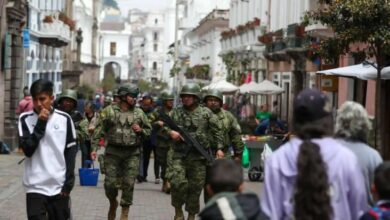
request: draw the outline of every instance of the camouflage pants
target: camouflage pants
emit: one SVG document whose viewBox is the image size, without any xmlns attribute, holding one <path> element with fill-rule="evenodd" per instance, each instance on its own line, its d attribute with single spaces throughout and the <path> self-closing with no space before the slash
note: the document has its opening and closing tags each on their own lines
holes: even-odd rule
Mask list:
<svg viewBox="0 0 390 220">
<path fill-rule="evenodd" d="M 166 161 L 167 166 L 166 167 L 166 171 L 165 176 L 166 180 L 170 181 L 172 180 L 173 170 L 172 172 L 173 166 L 173 148 L 171 147 L 169 147 L 169 149 L 167 153 L 167 157 Z"/>
<path fill-rule="evenodd" d="M 120 203 L 121 206 L 128 206 L 132 205 L 135 180 L 138 173 L 139 159 L 139 153 L 138 149 L 133 149 L 129 150 L 125 150 L 119 154 L 112 154 L 106 152 L 104 160 L 106 173 L 104 185 L 106 197 L 110 200 L 116 199 L 118 195 L 119 186 L 122 190 L 122 197 Z"/>
<path fill-rule="evenodd" d="M 171 187 L 172 205 L 175 207 L 182 207 L 183 204 L 185 204 L 185 210 L 191 214 L 195 214 L 199 212 L 199 200 L 201 192 L 205 182 L 206 174 L 206 164 L 205 160 L 192 160 L 188 158 L 183 159 L 179 158 L 174 158 L 172 170 L 174 174 L 171 181 Z"/>
</svg>

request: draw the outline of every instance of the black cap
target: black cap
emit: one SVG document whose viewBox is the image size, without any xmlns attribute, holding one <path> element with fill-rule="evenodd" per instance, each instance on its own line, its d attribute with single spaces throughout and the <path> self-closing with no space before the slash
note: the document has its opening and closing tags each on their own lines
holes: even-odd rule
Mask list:
<svg viewBox="0 0 390 220">
<path fill-rule="evenodd" d="M 317 120 L 329 115 L 330 115 L 331 111 L 330 105 L 326 95 L 319 91 L 315 89 L 305 89 L 299 93 L 296 97 L 294 101 L 294 122 L 299 123 L 303 123 Z"/>
</svg>

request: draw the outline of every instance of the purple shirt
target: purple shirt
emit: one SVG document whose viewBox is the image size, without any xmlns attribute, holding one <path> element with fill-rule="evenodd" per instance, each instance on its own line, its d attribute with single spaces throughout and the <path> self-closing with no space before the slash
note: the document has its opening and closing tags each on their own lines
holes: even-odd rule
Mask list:
<svg viewBox="0 0 390 220">
<path fill-rule="evenodd" d="M 367 202 L 363 176 L 360 167 L 354 154 L 349 150 L 332 138 L 325 138 L 321 139 L 313 139 L 312 141 L 318 144 L 320 148 L 321 155 L 327 166 L 328 177 L 331 187 L 331 201 L 333 209 L 333 219 L 342 220 L 353 220 L 358 219 L 369 208 Z M 297 175 L 297 158 L 302 141 L 296 138 L 281 147 L 276 151 L 267 159 L 265 167 L 265 177 L 263 189 L 261 196 L 261 207 L 265 214 L 273 220 L 288 219 L 292 219 L 293 209 L 292 199 Z"/>
</svg>

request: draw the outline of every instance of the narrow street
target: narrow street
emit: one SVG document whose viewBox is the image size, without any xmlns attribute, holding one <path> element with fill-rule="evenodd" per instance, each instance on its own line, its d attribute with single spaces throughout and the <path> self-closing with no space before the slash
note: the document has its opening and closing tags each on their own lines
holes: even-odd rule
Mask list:
<svg viewBox="0 0 390 220">
<path fill-rule="evenodd" d="M 23 164 L 19 165 L 17 163 L 24 157 L 15 153 L 11 155 L 0 155 L 0 211 L 0 220 L 22 220 L 26 219 L 25 193 L 22 184 Z M 161 184 L 154 184 L 153 170 L 153 159 L 149 167 L 149 172 L 148 183 L 136 184 L 134 195 L 134 204 L 130 210 L 130 215 L 129 219 L 136 220 L 166 220 L 173 219 L 174 210 L 170 204 L 170 196 L 165 194 L 161 193 Z M 74 220 L 105 220 L 108 209 L 108 201 L 104 195 L 103 180 L 102 176 L 99 176 L 99 182 L 97 187 L 80 187 L 77 169 L 76 170 L 76 182 L 75 187 L 71 194 L 72 198 L 72 209 Z M 249 182 L 245 175 L 246 183 L 246 189 L 260 194 L 261 182 Z M 76 168 L 80 167 L 80 153 L 78 155 Z M 117 216 L 121 215 L 119 208 Z M 205 205 L 201 203 L 201 206 Z"/>
</svg>

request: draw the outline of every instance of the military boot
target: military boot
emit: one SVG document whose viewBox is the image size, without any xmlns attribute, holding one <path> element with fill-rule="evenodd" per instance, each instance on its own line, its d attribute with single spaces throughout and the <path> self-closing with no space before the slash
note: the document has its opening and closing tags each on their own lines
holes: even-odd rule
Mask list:
<svg viewBox="0 0 390 220">
<path fill-rule="evenodd" d="M 184 216 L 181 206 L 180 208 L 176 207 L 175 208 L 175 213 L 174 220 L 184 220 Z"/>
<path fill-rule="evenodd" d="M 108 220 L 115 220 L 117 207 L 118 207 L 118 203 L 116 199 L 114 200 L 109 200 L 110 204 L 108 215 Z"/>
<path fill-rule="evenodd" d="M 168 194 L 170 194 L 171 189 L 171 185 L 169 181 L 167 181 L 166 184 L 166 191 L 164 191 Z"/>
<path fill-rule="evenodd" d="M 189 213 L 187 220 L 195 220 L 195 214 L 191 214 Z"/>
<path fill-rule="evenodd" d="M 163 182 L 162 186 L 161 191 L 165 193 L 167 189 L 166 188 L 166 181 L 163 181 Z"/>
<path fill-rule="evenodd" d="M 122 210 L 120 220 L 128 220 L 129 208 L 130 207 L 122 207 Z"/>
</svg>

